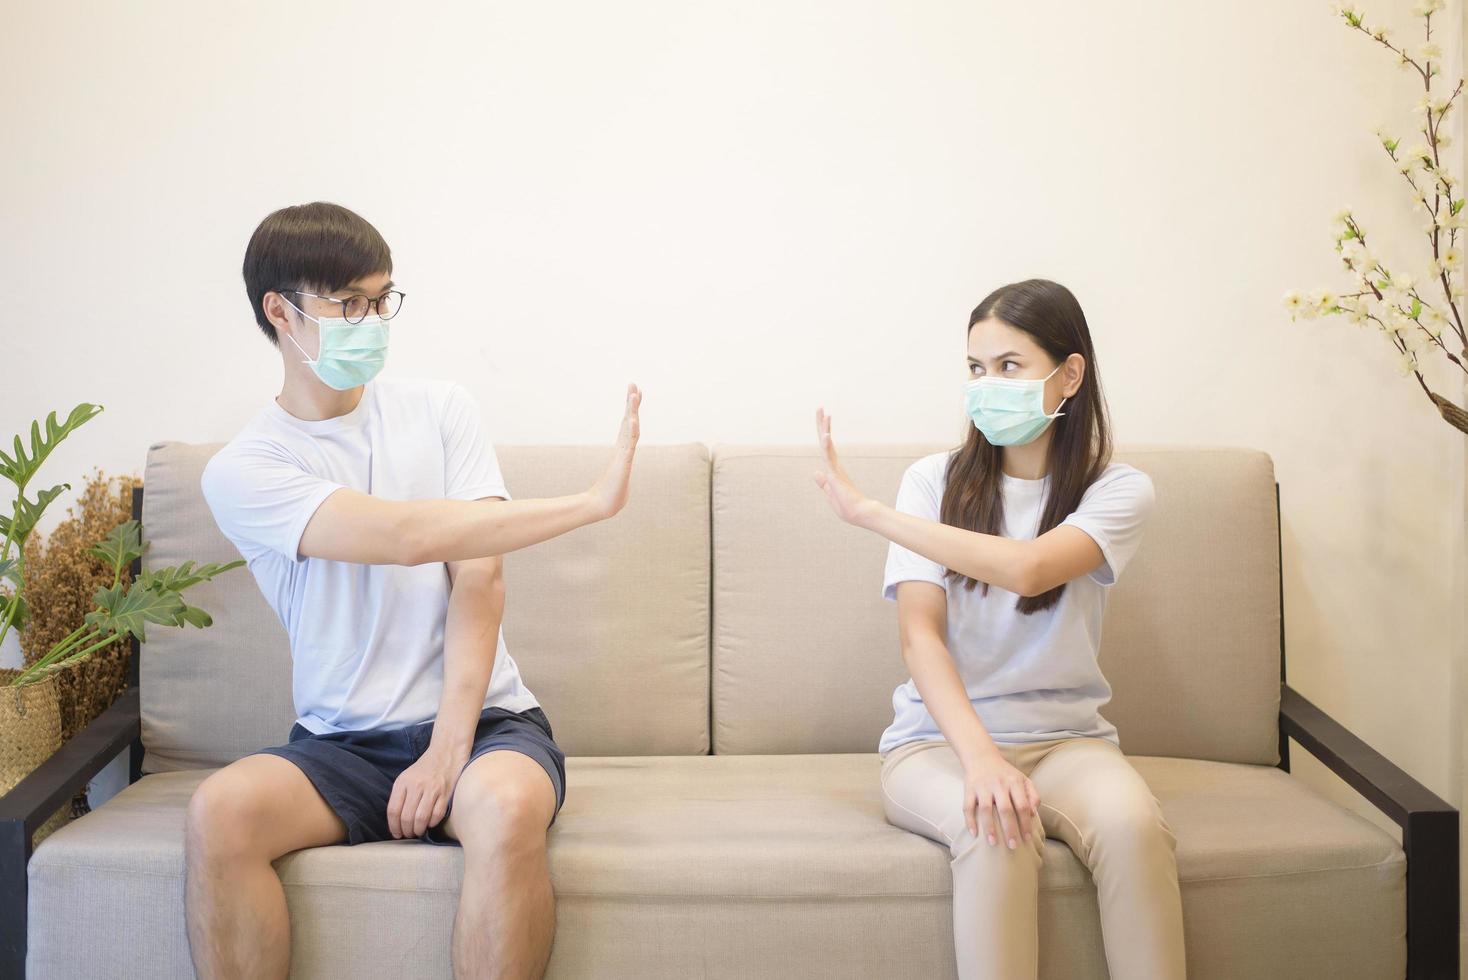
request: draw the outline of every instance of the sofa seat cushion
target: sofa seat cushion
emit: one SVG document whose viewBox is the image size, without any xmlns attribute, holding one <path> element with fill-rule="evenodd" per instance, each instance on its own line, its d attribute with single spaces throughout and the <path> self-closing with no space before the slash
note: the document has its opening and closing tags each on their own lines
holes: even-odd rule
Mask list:
<svg viewBox="0 0 1468 980">
<path fill-rule="evenodd" d="M 571 757 L 566 803 L 550 835 L 550 861 L 558 902 L 558 929 L 550 976 L 954 976 L 947 849 L 884 822 L 875 754 L 788 756 Z M 1405 858 L 1393 837 L 1274 767 L 1133 756 L 1177 834 L 1190 968 L 1193 977 L 1382 977 L 1405 972 Z M 191 976 L 183 918 L 183 826 L 187 800 L 208 770 L 153 773 L 42 843 L 30 863 L 30 977 L 86 976 L 104 963 L 118 963 L 117 976 Z M 296 851 L 276 862 L 291 908 L 294 975 L 449 976 L 448 943 L 462 870 L 462 851 L 406 841 Z M 1041 880 L 1042 976 L 1106 977 L 1098 913 L 1089 874 L 1063 842 L 1049 840 Z"/>
</svg>

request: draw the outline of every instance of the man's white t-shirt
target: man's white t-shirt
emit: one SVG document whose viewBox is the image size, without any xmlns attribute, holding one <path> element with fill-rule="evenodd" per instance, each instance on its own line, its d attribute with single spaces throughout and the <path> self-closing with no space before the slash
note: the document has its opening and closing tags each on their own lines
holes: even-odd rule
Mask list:
<svg viewBox="0 0 1468 980">
<path fill-rule="evenodd" d="M 883 596 L 895 600 L 900 581 L 925 581 L 946 589 L 948 647 L 979 719 L 996 742 L 1022 743 L 1074 736 L 1101 737 L 1120 745 L 1116 728 L 1098 713 L 1111 698 L 1111 689 L 1097 662 L 1106 594 L 1136 550 L 1155 499 L 1153 483 L 1145 473 L 1127 464 L 1111 463 L 1086 490 L 1076 510 L 1062 521 L 1091 535 L 1106 561 L 1090 573 L 1068 582 L 1055 606 L 1025 616 L 1014 608 L 1019 595 L 991 584 L 985 596 L 979 586 L 967 591 L 961 579 L 945 580 L 945 567 L 896 544 L 890 544 L 884 575 Z M 931 521 L 938 522 L 951 450 L 922 458 L 907 469 L 898 493 L 895 509 Z M 1051 479 L 1025 480 L 1001 474 L 1004 518 L 1002 536 L 1015 539 L 1034 539 Z M 884 754 L 907 741 L 944 739 L 911 678 L 893 692 L 894 721 L 880 738 L 879 751 Z"/>
<path fill-rule="evenodd" d="M 432 720 L 437 715 L 444 677 L 444 632 L 450 588 L 447 564 L 371 565 L 299 556 L 297 545 L 318 505 L 341 486 L 393 500 L 509 498 L 492 445 L 483 437 L 478 406 L 463 387 L 452 382 L 378 378 L 366 384 L 358 405 L 344 416 L 316 421 L 297 419 L 273 401 L 205 465 L 200 486 L 222 532 L 240 551 L 266 599 L 288 632 L 293 663 L 293 697 L 299 723 L 313 733 L 399 728 Z M 485 704 L 519 712 L 538 705 L 509 654 L 501 631 Z"/>
</svg>

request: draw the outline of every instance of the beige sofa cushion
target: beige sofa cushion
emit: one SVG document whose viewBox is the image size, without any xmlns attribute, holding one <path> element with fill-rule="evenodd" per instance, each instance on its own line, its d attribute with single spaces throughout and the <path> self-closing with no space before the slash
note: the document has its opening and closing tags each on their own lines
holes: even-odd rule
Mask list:
<svg viewBox="0 0 1468 980">
<path fill-rule="evenodd" d="M 892 720 L 891 691 L 906 678 L 898 649 L 895 605 L 880 597 L 886 541 L 837 520 L 811 478 L 818 461 L 810 448 L 716 446 L 713 485 L 714 604 L 713 663 L 714 752 L 721 753 L 867 752 L 875 749 L 880 733 Z M 1113 700 L 1101 713 L 1116 725 L 1127 753 L 1265 764 L 1277 763 L 1280 638 L 1278 542 L 1272 463 L 1266 454 L 1244 449 L 1120 447 L 1114 457 L 1151 475 L 1158 500 L 1141 547 L 1109 597 L 1100 654 L 1101 668 L 1113 686 Z M 940 446 L 843 447 L 843 463 L 865 493 L 891 503 L 907 465 Z"/>
<path fill-rule="evenodd" d="M 885 823 L 874 754 L 570 758 L 567 801 L 548 837 L 559 924 L 549 977 L 641 978 L 827 976 L 952 977 L 951 878 L 946 847 Z M 1133 756 L 1176 833 L 1191 978 L 1329 977 L 1345 980 L 1404 975 L 1405 860 L 1395 841 L 1374 824 L 1327 801 L 1278 768 Z M 186 802 L 205 772 L 149 775 L 96 811 L 44 840 L 30 864 L 31 980 L 90 976 L 101 962 L 116 976 L 191 977 L 182 915 L 183 827 Z M 293 962 L 298 976 L 447 977 L 450 932 L 462 873 L 463 851 L 404 841 L 299 851 L 276 862 L 291 909 Z M 1106 977 L 1094 886 L 1086 869 L 1063 842 L 1047 841 L 1040 899 L 1042 977 L 1078 980 Z"/>
<path fill-rule="evenodd" d="M 695 445 L 641 447 L 629 505 L 616 519 L 506 557 L 506 642 L 530 688 L 543 704 L 564 749 L 573 754 L 704 753 L 708 751 L 709 465 L 706 447 Z M 286 634 L 245 568 L 190 590 L 190 601 L 212 613 L 215 625 L 205 630 L 150 627 L 140 664 L 145 770 L 162 771 L 223 765 L 263 746 L 283 743 L 295 715 L 290 696 L 290 661 Z M 165 442 L 150 447 L 144 478 L 144 533 L 151 543 L 146 568 L 184 561 L 229 561 L 240 555 L 216 527 L 198 485 L 203 466 L 220 445 Z M 504 447 L 497 449 L 509 489 L 518 498 L 578 492 L 592 484 L 610 453 L 601 447 Z"/>
<path fill-rule="evenodd" d="M 639 446 L 628 506 L 614 518 L 506 557 L 507 608 L 505 616 L 506 641 L 532 690 L 544 705 L 563 750 L 572 755 L 703 754 L 709 752 L 709 455 L 702 443 L 674 446 Z M 510 493 L 526 498 L 558 495 L 589 487 L 606 467 L 609 449 L 567 447 L 507 447 L 498 451 Z"/>
</svg>

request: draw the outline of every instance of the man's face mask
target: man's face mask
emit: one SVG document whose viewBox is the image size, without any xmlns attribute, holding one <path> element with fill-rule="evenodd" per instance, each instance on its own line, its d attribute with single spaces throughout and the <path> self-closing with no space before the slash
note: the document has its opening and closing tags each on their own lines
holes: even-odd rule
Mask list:
<svg viewBox="0 0 1468 980">
<path fill-rule="evenodd" d="M 388 326 L 379 314 L 370 315 L 355 323 L 348 322 L 345 317 L 312 317 L 287 299 L 292 308 L 318 325 L 319 347 L 317 358 L 312 359 L 292 336 L 287 336 L 303 355 L 315 374 L 323 383 L 336 390 L 347 390 L 370 381 L 384 367 L 388 342 Z"/>
</svg>

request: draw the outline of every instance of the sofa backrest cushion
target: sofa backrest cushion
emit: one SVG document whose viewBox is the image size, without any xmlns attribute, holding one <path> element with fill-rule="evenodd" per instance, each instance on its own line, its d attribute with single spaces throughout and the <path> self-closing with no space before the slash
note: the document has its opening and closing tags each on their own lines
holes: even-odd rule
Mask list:
<svg viewBox="0 0 1468 980">
<path fill-rule="evenodd" d="M 908 677 L 900 657 L 895 604 L 880 598 L 886 541 L 837 520 L 811 477 L 819 466 L 813 450 L 783 446 L 717 446 L 713 461 L 713 741 L 715 753 L 871 752 L 892 717 L 892 689 Z M 1117 725 L 1124 752 L 1264 764 L 1277 763 L 1280 638 L 1278 529 L 1273 464 L 1264 452 L 1215 448 L 1123 446 L 1113 456 L 1150 474 L 1158 498 L 1140 549 L 1109 594 L 1100 650 L 1100 665 L 1114 692 L 1102 715 Z M 863 492 L 891 503 L 907 465 L 943 446 L 843 447 L 842 462 Z"/>
<path fill-rule="evenodd" d="M 708 752 L 709 456 L 704 445 L 640 447 L 629 506 L 616 518 L 506 557 L 506 643 L 568 754 L 702 754 Z M 147 772 L 222 766 L 262 747 L 284 742 L 295 714 L 291 699 L 291 663 L 286 633 L 244 567 L 188 591 L 188 601 L 213 615 L 209 629 L 149 627 L 141 661 L 142 720 Z M 221 445 L 163 442 L 150 446 L 144 477 L 145 567 L 155 568 L 187 561 L 229 561 L 241 556 L 217 527 L 198 486 L 202 468 Z M 578 492 L 591 485 L 610 455 L 605 447 L 505 447 L 496 448 L 510 493 L 526 498 Z"/>
</svg>

